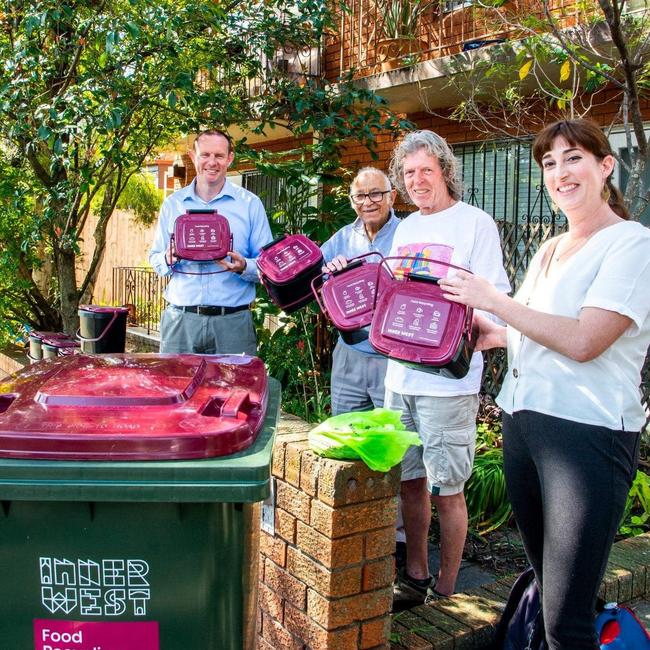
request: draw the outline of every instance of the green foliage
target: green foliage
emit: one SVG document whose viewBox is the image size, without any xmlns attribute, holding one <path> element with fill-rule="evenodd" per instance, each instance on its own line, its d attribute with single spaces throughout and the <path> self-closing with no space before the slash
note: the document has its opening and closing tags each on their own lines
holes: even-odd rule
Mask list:
<svg viewBox="0 0 650 650">
<path fill-rule="evenodd" d="M 647 170 L 650 163 L 650 147 L 644 127 L 644 116 L 641 109 L 650 84 L 650 46 L 647 36 L 650 31 L 650 5 L 642 3 L 634 8 L 608 0 L 596 3 L 586 0 L 567 9 L 546 1 L 536 6 L 518 3 L 505 3 L 494 15 L 494 30 L 507 35 L 507 42 L 493 47 L 469 64 L 463 59 L 450 62 L 447 81 L 463 99 L 452 113 L 452 119 L 468 123 L 492 137 L 496 133 L 521 137 L 534 135 L 546 124 L 560 118 L 590 117 L 594 107 L 605 102 L 621 107 L 611 122 L 624 125 L 627 137 L 638 142 L 630 161 L 619 161 L 627 170 L 626 201 L 634 218 L 640 217 L 650 198 Z M 478 4 L 486 8 L 494 3 L 482 0 Z"/>
<path fill-rule="evenodd" d="M 296 79 L 286 74 L 268 72 L 279 51 L 288 43 L 297 51 L 319 47 L 325 30 L 336 26 L 333 14 L 319 0 L 269 0 L 227 4 L 197 0 L 160 0 L 153 4 L 144 0 L 117 0 L 113 2 L 33 0 L 18 3 L 0 0 L 0 137 L 28 169 L 38 210 L 31 212 L 25 242 L 40 242 L 52 254 L 56 291 L 49 295 L 32 286 L 30 300 L 51 305 L 57 295 L 60 301 L 58 307 L 67 331 L 76 327 L 77 304 L 91 284 L 102 256 L 107 223 L 130 179 L 152 153 L 182 134 L 211 126 L 226 128 L 236 125 L 246 133 L 256 123 L 255 132 L 265 135 L 268 128 L 280 123 L 306 142 L 299 155 L 306 163 L 305 174 L 319 183 L 337 167 L 343 140 L 350 137 L 372 148 L 377 131 L 399 127 L 373 93 L 357 89 L 349 81 L 337 86 L 322 79 Z M 75 272 L 81 232 L 92 209 L 100 215 L 94 238 L 96 245 L 88 275 L 78 283 Z M 253 96 L 247 88 L 253 81 L 262 83 L 261 95 Z M 149 204 L 149 197 L 138 197 L 139 205 Z"/>
<path fill-rule="evenodd" d="M 640 470 L 638 470 L 628 495 L 624 512 L 621 524 L 619 528 L 619 533 L 626 536 L 634 536 L 647 532 L 650 528 L 648 521 L 650 518 L 650 476 Z"/>
<path fill-rule="evenodd" d="M 470 527 L 475 528 L 480 535 L 498 528 L 510 520 L 512 512 L 507 495 L 503 466 L 502 429 L 499 409 L 489 397 L 482 395 L 478 418 L 474 465 L 471 476 L 466 485 L 465 493 Z"/>
<path fill-rule="evenodd" d="M 422 17 L 435 3 L 428 0 L 378 0 L 378 15 L 383 17 L 381 24 L 381 32 L 382 38 L 391 39 L 411 39 L 416 38 L 419 34 L 420 21 Z"/>
<path fill-rule="evenodd" d="M 134 220 L 138 223 L 147 226 L 155 223 L 163 198 L 163 192 L 156 187 L 150 175 L 142 173 L 137 173 L 130 177 L 121 195 L 116 204 L 117 208 L 134 211 Z"/>
<path fill-rule="evenodd" d="M 40 246 L 31 229 L 33 219 L 39 208 L 33 198 L 33 180 L 28 170 L 21 166 L 19 159 L 6 157 L 0 153 L 0 316 L 0 343 L 13 342 L 22 330 L 23 325 L 40 328 L 52 317 L 56 326 L 56 315 L 48 312 L 48 302 L 35 300 L 33 296 L 34 281 L 31 271 L 41 269 L 43 257 L 47 256 L 47 250 Z M 48 292 L 47 279 L 44 273 L 43 292 Z"/>
<path fill-rule="evenodd" d="M 258 293 L 253 313 L 258 339 L 258 354 L 265 362 L 269 375 L 279 380 L 282 386 L 282 407 L 285 412 L 291 413 L 309 422 L 319 422 L 329 417 L 329 370 L 322 369 L 315 355 L 314 346 L 319 315 L 307 308 L 288 315 L 283 313 L 269 302 L 262 289 Z M 275 321 L 275 327 L 269 327 L 269 317 Z"/>
<path fill-rule="evenodd" d="M 501 448 L 492 448 L 476 454 L 472 473 L 467 483 L 465 491 L 470 526 L 475 528 L 481 533 L 486 533 L 496 529 L 509 521 L 512 511 L 507 495 L 503 467 L 503 453 Z"/>
</svg>

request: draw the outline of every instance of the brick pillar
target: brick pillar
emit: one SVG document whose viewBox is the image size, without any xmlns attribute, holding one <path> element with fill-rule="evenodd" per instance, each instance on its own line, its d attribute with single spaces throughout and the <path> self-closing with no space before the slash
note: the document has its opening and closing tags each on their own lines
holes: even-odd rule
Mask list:
<svg viewBox="0 0 650 650">
<path fill-rule="evenodd" d="M 309 425 L 296 419 L 288 428 L 286 419 L 276 438 L 273 462 L 273 474 L 275 482 L 275 533 L 261 532 L 261 557 L 259 595 L 260 623 L 258 643 L 259 650 L 327 649 L 387 648 L 389 639 L 396 515 L 396 497 L 399 486 L 399 471 L 395 469 L 386 474 L 369 470 L 365 464 L 320 458 L 310 451 L 306 442 Z"/>
</svg>

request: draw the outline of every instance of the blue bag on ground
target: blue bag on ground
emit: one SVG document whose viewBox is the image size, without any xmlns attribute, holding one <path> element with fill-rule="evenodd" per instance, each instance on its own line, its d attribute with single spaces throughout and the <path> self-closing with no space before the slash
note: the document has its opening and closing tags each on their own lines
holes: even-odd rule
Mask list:
<svg viewBox="0 0 650 650">
<path fill-rule="evenodd" d="M 650 650 L 650 636 L 632 610 L 614 603 L 606 604 L 602 612 L 596 617 L 596 629 L 601 650 Z"/>
<path fill-rule="evenodd" d="M 311 431 L 308 437 L 310 448 L 319 455 L 330 458 L 355 460 L 360 458 L 373 470 L 386 472 L 401 461 L 409 446 L 422 444 L 416 432 L 406 430 L 400 419 L 400 412 L 378 407 L 374 410 L 340 414 L 326 420 Z"/>
</svg>

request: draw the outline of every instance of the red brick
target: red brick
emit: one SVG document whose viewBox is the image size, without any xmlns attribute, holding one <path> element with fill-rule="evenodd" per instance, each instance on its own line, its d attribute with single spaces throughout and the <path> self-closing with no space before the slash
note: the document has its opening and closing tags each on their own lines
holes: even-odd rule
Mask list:
<svg viewBox="0 0 650 650">
<path fill-rule="evenodd" d="M 365 503 L 350 505 L 334 509 L 317 500 L 312 501 L 310 524 L 325 535 L 334 539 L 358 532 L 391 526 L 395 527 L 397 514 L 397 499 L 393 497 L 386 499 L 382 499 Z"/>
<path fill-rule="evenodd" d="M 404 647 L 410 650 L 433 650 L 433 646 L 425 639 L 419 636 L 398 622 L 393 624 L 392 630 L 398 635 L 400 647 Z"/>
<path fill-rule="evenodd" d="M 346 596 L 359 593 L 361 585 L 361 566 L 331 571 L 293 547 L 289 547 L 287 555 L 287 570 L 298 579 L 321 593 L 336 597 Z"/>
<path fill-rule="evenodd" d="M 391 608 L 393 595 L 391 586 L 374 592 L 368 592 L 344 598 L 326 598 L 312 589 L 308 589 L 307 600 L 307 614 L 315 621 L 327 629 L 333 629 L 387 615 Z"/>
<path fill-rule="evenodd" d="M 318 481 L 320 469 L 320 458 L 310 451 L 304 451 L 301 457 L 300 489 L 312 496 L 316 496 L 318 487 Z"/>
<path fill-rule="evenodd" d="M 297 488 L 300 488 L 301 457 L 304 450 L 308 448 L 308 442 L 306 441 L 294 442 L 287 445 L 285 449 L 285 470 L 284 479 L 289 483 Z"/>
<path fill-rule="evenodd" d="M 298 522 L 297 529 L 296 545 L 301 550 L 329 569 L 332 569 L 358 564 L 362 561 L 364 540 L 363 535 L 358 535 L 332 540 L 302 522 Z"/>
<path fill-rule="evenodd" d="M 260 552 L 265 556 L 271 559 L 276 564 L 282 567 L 286 566 L 286 549 L 287 545 L 285 541 L 277 537 L 272 536 L 264 531 L 260 531 Z"/>
<path fill-rule="evenodd" d="M 271 617 L 281 623 L 283 623 L 284 609 L 284 601 L 282 597 L 264 584 L 260 583 L 258 593 L 258 601 L 259 607 Z"/>
<path fill-rule="evenodd" d="M 276 443 L 273 448 L 272 457 L 271 472 L 273 476 L 283 480 L 284 477 L 284 467 L 285 451 L 285 447 Z"/>
<path fill-rule="evenodd" d="M 390 614 L 370 621 L 366 621 L 361 624 L 361 630 L 360 649 L 365 650 L 388 643 L 390 637 L 391 627 L 391 619 Z"/>
<path fill-rule="evenodd" d="M 394 576 L 394 560 L 392 556 L 388 556 L 379 560 L 367 563 L 363 566 L 362 573 L 362 591 L 373 591 L 381 588 L 391 586 Z"/>
<path fill-rule="evenodd" d="M 263 638 L 276 650 L 303 650 L 303 643 L 288 631 L 278 622 L 263 614 L 262 633 Z"/>
<path fill-rule="evenodd" d="M 264 583 L 274 591 L 300 609 L 305 609 L 306 605 L 306 596 L 307 586 L 295 577 L 286 570 L 276 565 L 269 560 L 265 561 L 265 574 Z"/>
<path fill-rule="evenodd" d="M 398 469 L 388 473 L 374 472 L 361 462 L 346 462 L 329 459 L 321 459 L 318 489 L 318 499 L 331 506 L 338 506 L 396 496 L 399 490 L 400 476 Z"/>
<path fill-rule="evenodd" d="M 285 510 L 299 519 L 306 522 L 310 522 L 310 508 L 312 499 L 308 495 L 281 481 L 277 481 L 276 488 L 276 506 Z"/>
<path fill-rule="evenodd" d="M 334 630 L 325 629 L 309 618 L 306 614 L 295 609 L 291 605 L 287 605 L 285 620 L 286 628 L 305 642 L 310 650 L 350 650 L 358 646 L 359 628 L 357 624 Z"/>
<path fill-rule="evenodd" d="M 298 419 L 293 421 L 283 418 L 280 423 L 291 430 L 297 427 L 305 427 L 305 431 L 283 433 L 279 430 L 276 434 L 273 450 L 272 465 L 272 474 L 280 479 L 284 478 L 285 452 L 286 447 L 291 443 L 306 441 L 310 425 Z"/>
<path fill-rule="evenodd" d="M 297 520 L 296 517 L 284 510 L 276 507 L 275 512 L 275 534 L 293 545 L 296 539 L 296 524 Z"/>
<path fill-rule="evenodd" d="M 257 643 L 256 650 L 278 650 L 277 647 L 272 645 L 261 636 L 258 636 L 256 640 Z"/>
<path fill-rule="evenodd" d="M 365 544 L 364 555 L 365 559 L 376 559 L 390 555 L 394 553 L 396 541 L 396 530 L 394 525 L 390 527 L 368 532 L 365 536 Z"/>
</svg>

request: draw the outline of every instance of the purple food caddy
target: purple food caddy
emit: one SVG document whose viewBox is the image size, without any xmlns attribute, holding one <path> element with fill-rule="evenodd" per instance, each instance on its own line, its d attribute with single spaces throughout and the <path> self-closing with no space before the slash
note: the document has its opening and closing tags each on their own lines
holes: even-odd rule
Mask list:
<svg viewBox="0 0 650 650">
<path fill-rule="evenodd" d="M 338 329 L 344 342 L 352 345 L 368 339 L 368 327 L 372 321 L 378 273 L 384 274 L 382 286 L 391 278 L 387 268 L 381 264 L 382 256 L 379 252 L 371 252 L 351 259 L 343 270 L 323 275 L 322 286 L 318 286 L 319 277 L 312 280 L 312 290 L 321 310 Z M 373 257 L 377 261 L 368 261 Z"/>
<path fill-rule="evenodd" d="M 401 280 L 390 271 L 387 276 L 378 273 L 378 289 L 369 339 L 372 346 L 383 355 L 418 369 L 450 378 L 463 378 L 469 370 L 475 342 L 472 330 L 472 308 L 444 299 L 442 289 L 438 286 L 436 277 L 406 272 Z M 412 259 L 422 263 L 422 257 L 390 257 L 384 259 L 380 265 L 388 269 L 387 261 Z M 435 264 L 457 269 L 462 268 L 437 260 L 427 260 Z"/>
<path fill-rule="evenodd" d="M 42 339 L 43 359 L 50 359 L 62 356 L 69 356 L 80 352 L 80 343 L 70 338 L 65 338 L 47 337 Z"/>
<path fill-rule="evenodd" d="M 273 303 L 288 313 L 294 311 L 310 302 L 313 298 L 311 283 L 316 278 L 320 278 L 323 259 L 320 249 L 313 241 L 301 234 L 283 235 L 263 247 L 257 260 L 261 280 L 267 291 Z"/>
<path fill-rule="evenodd" d="M 120 353 L 125 351 L 127 322 L 129 311 L 128 307 L 93 305 L 80 305 L 78 311 L 80 326 L 77 336 L 83 351 L 87 353 Z"/>
<path fill-rule="evenodd" d="M 174 231 L 170 239 L 170 259 L 178 258 L 195 262 L 211 262 L 225 258 L 232 247 L 232 236 L 227 218 L 214 210 L 194 210 L 190 209 L 175 220 Z M 177 264 L 172 264 L 172 270 L 175 272 L 188 274 L 188 272 L 179 270 Z M 224 271 L 212 271 L 205 274 L 219 273 Z"/>
<path fill-rule="evenodd" d="M 44 339 L 65 339 L 69 338 L 68 335 L 62 332 L 42 331 L 31 330 L 29 333 L 29 351 L 27 355 L 31 363 L 35 363 L 43 358 L 43 354 L 42 343 Z"/>
</svg>

